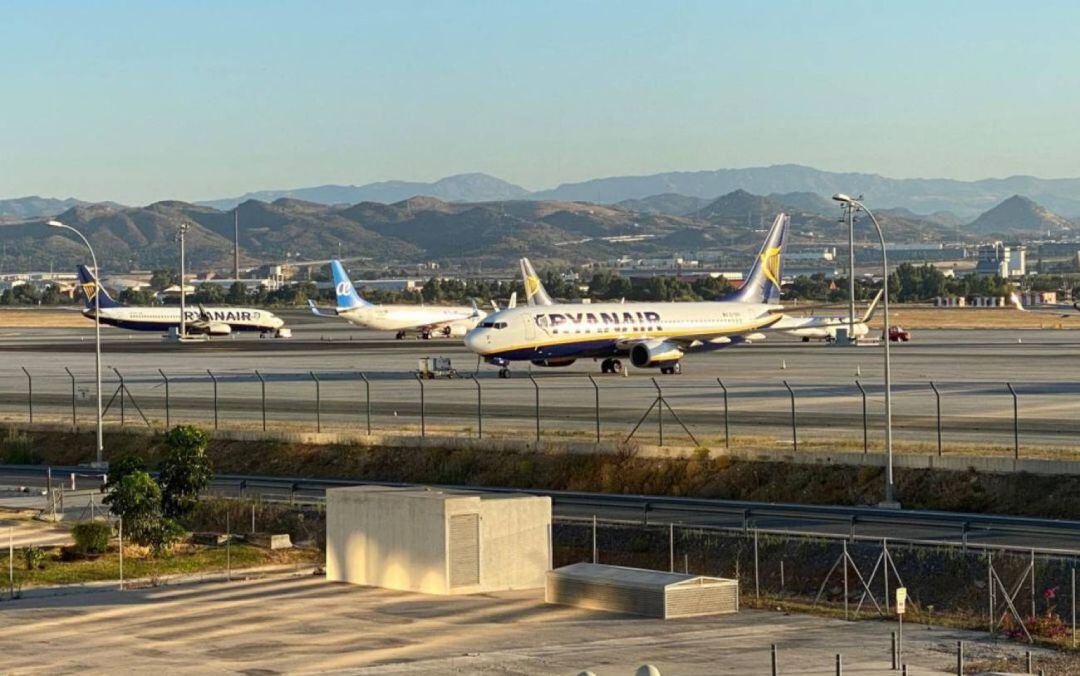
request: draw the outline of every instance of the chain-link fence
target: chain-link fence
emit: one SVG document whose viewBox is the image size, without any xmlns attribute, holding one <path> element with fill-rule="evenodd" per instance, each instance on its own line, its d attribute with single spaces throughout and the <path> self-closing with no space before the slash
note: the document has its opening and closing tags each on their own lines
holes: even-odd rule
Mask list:
<svg viewBox="0 0 1080 676">
<path fill-rule="evenodd" d="M 989 545 L 959 546 L 936 543 L 778 531 L 752 528 L 732 529 L 616 523 L 601 520 L 559 518 L 554 526 L 555 566 L 583 561 L 739 579 L 742 599 L 762 606 L 812 609 L 850 619 L 895 616 L 895 589 L 905 587 L 908 595 L 907 619 L 913 622 L 961 626 L 1019 639 L 1076 646 L 1076 574 L 1080 552 L 1015 548 Z"/>
<path fill-rule="evenodd" d="M 183 422 L 219 429 L 328 431 L 435 436 L 512 437 L 525 440 L 639 441 L 664 445 L 876 451 L 883 447 L 883 392 L 880 384 L 853 380 L 740 380 L 602 376 L 543 373 L 500 379 L 487 372 L 426 381 L 408 373 L 266 369 L 262 370 L 178 371 L 109 369 L 104 378 L 102 404 L 107 425 L 163 428 Z M 1080 384 L 971 381 L 896 382 L 893 387 L 893 426 L 897 450 L 933 454 L 960 453 L 986 455 L 1068 458 L 1078 454 L 1073 440 L 1080 432 Z M 0 415 L 12 421 L 53 422 L 84 430 L 96 422 L 94 374 L 58 366 L 51 370 L 9 370 L 0 377 Z"/>
</svg>

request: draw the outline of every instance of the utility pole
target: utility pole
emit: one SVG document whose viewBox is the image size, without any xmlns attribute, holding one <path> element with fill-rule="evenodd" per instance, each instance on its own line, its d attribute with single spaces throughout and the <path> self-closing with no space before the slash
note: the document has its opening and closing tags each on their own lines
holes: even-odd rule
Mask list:
<svg viewBox="0 0 1080 676">
<path fill-rule="evenodd" d="M 180 308 L 180 313 L 179 338 L 183 340 L 186 336 L 186 294 L 185 271 L 185 235 L 188 228 L 188 223 L 182 223 L 179 227 L 177 236 L 179 244 L 180 262 L 179 266 Z"/>
</svg>

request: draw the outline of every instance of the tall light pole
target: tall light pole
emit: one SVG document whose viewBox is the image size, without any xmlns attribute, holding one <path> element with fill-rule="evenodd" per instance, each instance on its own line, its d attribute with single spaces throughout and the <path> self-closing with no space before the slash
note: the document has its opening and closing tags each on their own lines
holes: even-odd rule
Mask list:
<svg viewBox="0 0 1080 676">
<path fill-rule="evenodd" d="M 834 200 L 845 203 L 849 210 L 849 218 L 853 218 L 853 211 L 860 210 L 867 213 L 875 227 L 881 246 L 881 251 L 883 283 L 884 351 L 885 420 L 885 433 L 887 464 L 886 470 L 885 505 L 894 506 L 894 487 L 891 396 L 891 364 L 889 326 L 889 273 L 885 240 L 882 229 L 873 213 L 857 199 L 839 193 L 833 196 Z"/>
<path fill-rule="evenodd" d="M 51 227 L 65 229 L 75 233 L 82 241 L 90 252 L 92 261 L 94 281 L 93 286 L 93 297 L 95 328 L 95 365 L 96 387 L 96 466 L 104 466 L 103 453 L 102 381 L 101 372 L 100 304 L 100 277 L 95 252 L 86 237 L 78 230 L 57 220 L 51 220 L 46 223 Z"/>
<path fill-rule="evenodd" d="M 179 271 L 180 283 L 180 319 L 178 339 L 183 340 L 186 336 L 186 295 L 185 272 L 185 235 L 189 225 L 182 223 L 178 229 L 177 237 L 179 244 L 180 267 Z"/>
<path fill-rule="evenodd" d="M 848 248 L 849 266 L 848 275 L 849 297 L 849 321 L 848 338 L 851 339 L 854 334 L 855 316 L 855 279 L 854 226 L 854 213 L 855 209 L 851 203 L 845 203 L 844 206 L 848 228 Z"/>
</svg>

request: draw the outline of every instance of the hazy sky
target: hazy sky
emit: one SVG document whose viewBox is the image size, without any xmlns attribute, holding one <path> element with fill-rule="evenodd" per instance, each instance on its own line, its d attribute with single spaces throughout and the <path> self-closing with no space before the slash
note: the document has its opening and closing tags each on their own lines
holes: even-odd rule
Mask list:
<svg viewBox="0 0 1080 676">
<path fill-rule="evenodd" d="M 1080 176 L 1080 2 L 718 2 L 464 2 L 225 2 L 65 2 L 0 0 L 0 198 L 33 194 L 142 203 L 164 198 L 199 199 L 229 196 L 251 190 L 394 179 L 427 180 L 467 171 L 484 171 L 533 189 L 600 176 L 791 163 L 904 177 L 980 178 L 1024 173 L 1047 177 Z"/>
</svg>

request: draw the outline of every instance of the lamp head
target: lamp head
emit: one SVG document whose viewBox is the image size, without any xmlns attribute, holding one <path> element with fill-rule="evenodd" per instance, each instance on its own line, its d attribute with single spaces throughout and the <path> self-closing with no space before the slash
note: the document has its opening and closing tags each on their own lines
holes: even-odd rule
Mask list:
<svg viewBox="0 0 1080 676">
<path fill-rule="evenodd" d="M 46 222 L 48 226 L 58 228 L 64 228 L 68 226 L 57 220 L 50 220 Z"/>
<path fill-rule="evenodd" d="M 851 197 L 845 194 L 841 193 L 837 193 L 832 196 L 833 200 L 846 203 L 850 203 L 853 201 Z"/>
</svg>

